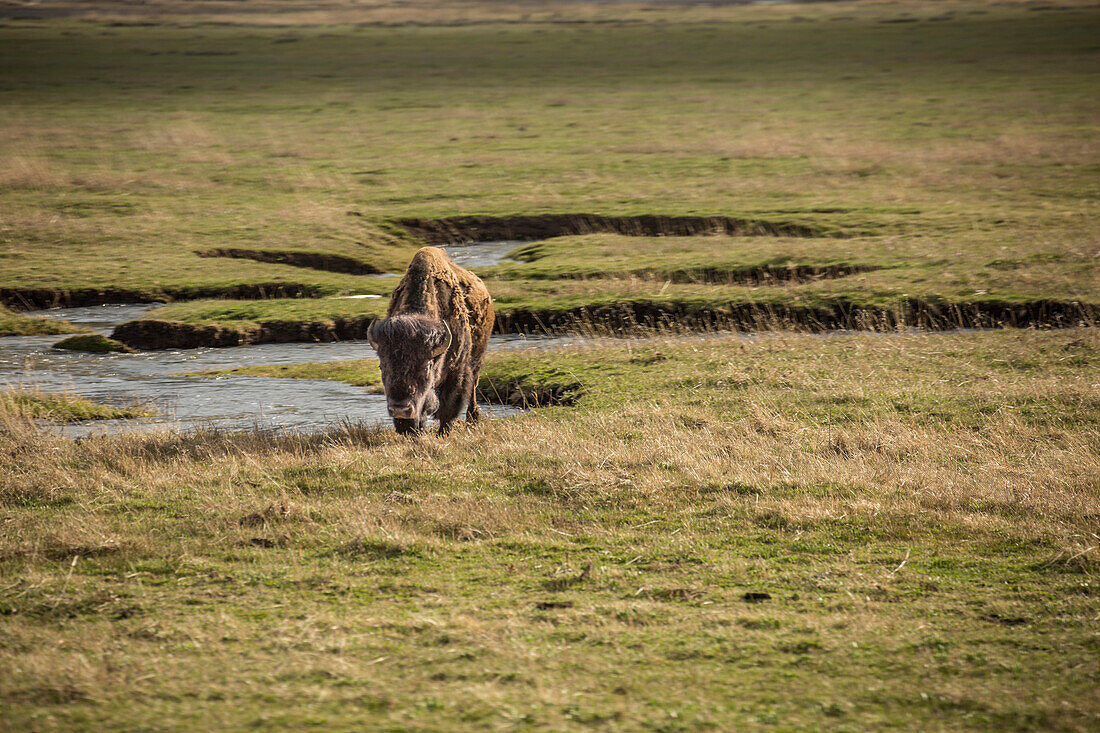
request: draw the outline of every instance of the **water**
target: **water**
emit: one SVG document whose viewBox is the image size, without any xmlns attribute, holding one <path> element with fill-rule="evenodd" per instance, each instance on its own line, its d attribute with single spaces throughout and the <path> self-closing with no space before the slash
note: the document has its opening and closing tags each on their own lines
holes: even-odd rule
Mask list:
<svg viewBox="0 0 1100 733">
<path fill-rule="evenodd" d="M 35 388 L 51 393 L 68 393 L 110 405 L 147 404 L 159 413 L 155 417 L 121 420 L 108 420 L 49 426 L 63 434 L 75 437 L 109 432 L 207 428 L 247 430 L 259 427 L 306 431 L 323 430 L 341 422 L 389 424 L 384 396 L 339 382 L 227 375 L 199 377 L 182 374 L 257 365 L 272 365 L 376 358 L 368 342 L 263 344 L 252 346 L 144 352 L 133 354 L 93 354 L 52 349 L 61 336 L 6 337 L 0 343 L 0 386 Z M 37 315 L 60 318 L 108 335 L 116 324 L 143 316 L 156 305 L 106 305 L 41 311 Z M 494 338 L 491 349 L 511 349 L 541 346 L 545 343 L 514 336 Z M 518 413 L 517 408 L 483 404 L 483 409 L 493 418 Z"/>
<path fill-rule="evenodd" d="M 479 268 L 490 267 L 505 262 L 517 262 L 506 257 L 508 253 L 527 242 L 515 240 L 501 240 L 478 243 L 446 245 L 443 248 L 455 263 L 465 268 Z M 357 294 L 355 295 L 329 296 L 333 299 L 367 299 L 380 298 L 381 296 L 373 294 Z M 387 272 L 364 276 L 372 278 L 393 278 L 396 286 L 396 280 L 402 273 Z"/>
<path fill-rule="evenodd" d="M 447 245 L 443 248 L 455 263 L 465 268 L 475 268 L 488 267 L 505 262 L 513 262 L 505 257 L 511 251 L 527 243 L 523 241 L 502 240 L 463 245 Z"/>
</svg>

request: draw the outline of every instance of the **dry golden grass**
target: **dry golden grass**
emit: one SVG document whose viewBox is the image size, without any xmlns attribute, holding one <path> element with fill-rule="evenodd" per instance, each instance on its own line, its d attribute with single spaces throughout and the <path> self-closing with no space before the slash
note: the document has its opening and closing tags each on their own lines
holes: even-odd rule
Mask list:
<svg viewBox="0 0 1100 733">
<path fill-rule="evenodd" d="M 792 7 L 765 5 L 685 5 L 634 1 L 612 2 L 577 2 L 569 0 L 548 4 L 531 2 L 505 3 L 470 0 L 419 0 L 412 2 L 337 0 L 310 3 L 308 8 L 296 0 L 250 0 L 245 12 L 239 2 L 163 0 L 136 5 L 128 2 L 52 2 L 47 8 L 38 3 L 8 0 L 4 7 L 17 15 L 22 7 L 45 18 L 79 18 L 129 23 L 153 20 L 187 22 L 214 21 L 227 24 L 289 26 L 364 24 L 393 25 L 441 25 L 508 22 L 552 22 L 671 21 L 704 23 L 733 17 L 750 22 L 790 21 L 792 16 L 803 20 L 822 17 L 850 19 L 892 11 L 898 17 L 925 18 L 995 6 L 1033 6 L 1029 1 L 997 2 L 990 0 L 945 0 L 932 5 L 890 2 L 835 2 L 820 8 L 808 3 Z M 1090 0 L 1066 0 L 1057 4 L 1057 9 L 1091 8 Z"/>
<path fill-rule="evenodd" d="M 1090 729 L 1100 718 L 1091 691 L 1098 680 L 1094 631 L 1100 462 L 1096 396 L 1098 336 L 1087 330 L 886 337 L 665 338 L 515 355 L 513 369 L 557 369 L 585 382 L 590 390 L 577 408 L 553 408 L 437 438 L 399 439 L 390 431 L 347 427 L 316 436 L 270 434 L 121 436 L 72 442 L 10 423 L 1 435 L 0 502 L 5 615 L 0 622 L 0 696 L 23 724 L 45 729 L 125 724 L 297 727 L 307 718 L 323 725 L 474 728 L 579 728 L 596 719 L 639 729 L 678 719 L 686 728 L 766 725 L 770 719 L 794 729 L 816 729 L 838 717 L 851 727 Z M 744 603 L 745 592 L 767 592 L 769 601 Z M 730 683 L 738 686 L 738 705 L 728 706 Z"/>
</svg>

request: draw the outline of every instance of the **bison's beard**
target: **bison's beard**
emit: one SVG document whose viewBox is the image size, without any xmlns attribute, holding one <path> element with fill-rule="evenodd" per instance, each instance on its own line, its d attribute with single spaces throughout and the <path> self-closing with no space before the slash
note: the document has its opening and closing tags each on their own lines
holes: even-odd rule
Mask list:
<svg viewBox="0 0 1100 733">
<path fill-rule="evenodd" d="M 439 402 L 435 392 L 431 391 L 426 396 L 416 416 L 410 419 L 398 418 L 393 419 L 395 430 L 398 434 L 405 435 L 418 433 L 426 429 L 429 421 L 435 414 L 438 409 Z"/>
<path fill-rule="evenodd" d="M 400 435 L 409 435 L 421 432 L 426 428 L 426 420 L 419 420 L 394 418 L 393 422 L 396 433 Z"/>
</svg>

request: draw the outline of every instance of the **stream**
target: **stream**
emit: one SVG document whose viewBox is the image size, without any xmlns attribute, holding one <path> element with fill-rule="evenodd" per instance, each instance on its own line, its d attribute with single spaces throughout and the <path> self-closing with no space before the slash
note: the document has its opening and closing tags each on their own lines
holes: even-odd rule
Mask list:
<svg viewBox="0 0 1100 733">
<path fill-rule="evenodd" d="M 0 342 L 0 388 L 36 389 L 49 393 L 67 393 L 117 407 L 139 403 L 157 411 L 154 417 L 118 420 L 99 420 L 64 424 L 44 423 L 50 429 L 70 437 L 119 432 L 214 428 L 233 431 L 270 428 L 300 431 L 319 431 L 340 423 L 390 424 L 384 395 L 368 393 L 365 388 L 332 381 L 227 375 L 199 377 L 182 374 L 258 365 L 274 365 L 376 358 L 367 341 L 266 344 L 237 347 L 99 354 L 52 349 L 64 335 L 5 337 Z M 107 336 L 117 324 L 142 317 L 158 305 L 130 304 L 52 309 L 27 314 L 62 319 Z M 457 263 L 471 268 L 499 263 L 519 242 L 493 242 L 447 249 Z M 520 336 L 494 336 L 489 349 L 539 348 L 569 339 L 532 339 Z M 518 408 L 482 403 L 483 410 L 493 418 L 521 412 Z"/>
</svg>

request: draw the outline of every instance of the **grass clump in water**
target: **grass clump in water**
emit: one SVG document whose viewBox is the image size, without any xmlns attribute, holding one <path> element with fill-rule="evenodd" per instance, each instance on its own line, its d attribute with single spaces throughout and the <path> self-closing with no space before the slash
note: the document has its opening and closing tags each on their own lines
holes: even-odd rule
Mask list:
<svg viewBox="0 0 1100 733">
<path fill-rule="evenodd" d="M 133 349 L 118 341 L 99 334 L 87 334 L 69 337 L 55 344 L 54 348 L 66 350 L 96 353 L 135 353 Z"/>
</svg>

